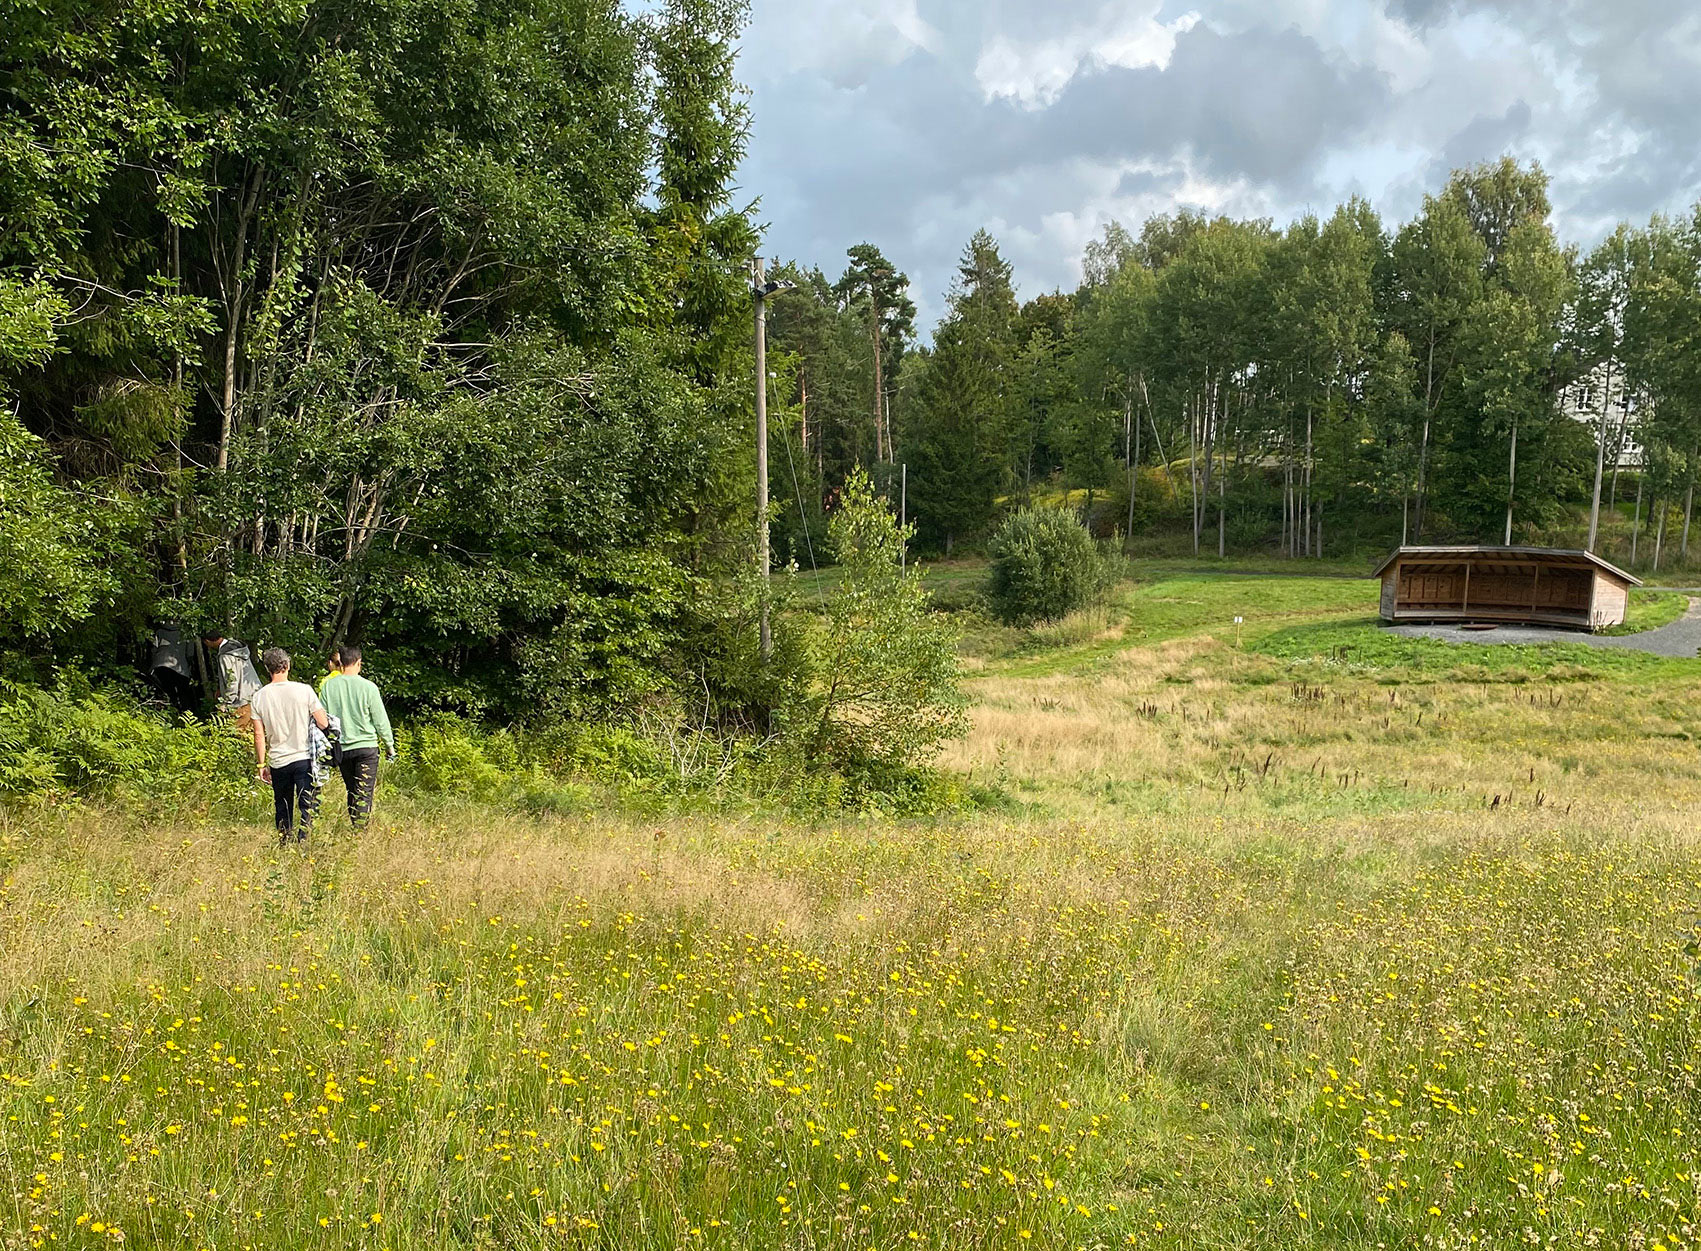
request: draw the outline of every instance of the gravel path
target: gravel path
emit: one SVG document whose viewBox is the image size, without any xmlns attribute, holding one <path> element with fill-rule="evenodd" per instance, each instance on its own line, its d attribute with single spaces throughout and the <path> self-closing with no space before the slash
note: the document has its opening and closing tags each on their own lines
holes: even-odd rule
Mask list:
<svg viewBox="0 0 1701 1251">
<path fill-rule="evenodd" d="M 1610 636 L 1562 629 L 1525 626 L 1501 626 L 1492 630 L 1472 631 L 1453 625 L 1398 625 L 1386 627 L 1393 633 L 1411 637 L 1425 637 L 1450 642 L 1480 644 L 1535 644 L 1568 642 L 1597 647 L 1635 650 L 1675 658 L 1694 658 L 1701 649 L 1701 600 L 1692 598 L 1684 617 L 1661 628 L 1632 635 Z"/>
</svg>

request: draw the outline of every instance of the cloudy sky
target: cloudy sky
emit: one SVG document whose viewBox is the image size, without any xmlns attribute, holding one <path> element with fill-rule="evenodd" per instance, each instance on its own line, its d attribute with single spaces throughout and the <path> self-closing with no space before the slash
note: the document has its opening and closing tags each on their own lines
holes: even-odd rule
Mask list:
<svg viewBox="0 0 1701 1251">
<path fill-rule="evenodd" d="M 1453 167 L 1512 153 L 1548 169 L 1561 236 L 1589 244 L 1618 221 L 1682 208 L 1701 195 L 1701 0 L 755 0 L 740 71 L 752 90 L 753 132 L 741 188 L 761 200 L 767 253 L 819 264 L 836 276 L 847 246 L 868 238 L 911 275 L 926 326 L 938 315 L 962 244 L 981 225 L 998 237 L 1025 296 L 1076 283 L 1083 246 L 1112 218 L 1128 224 L 1181 207 L 1284 220 L 1362 193 L 1392 220 L 1410 216 Z"/>
</svg>

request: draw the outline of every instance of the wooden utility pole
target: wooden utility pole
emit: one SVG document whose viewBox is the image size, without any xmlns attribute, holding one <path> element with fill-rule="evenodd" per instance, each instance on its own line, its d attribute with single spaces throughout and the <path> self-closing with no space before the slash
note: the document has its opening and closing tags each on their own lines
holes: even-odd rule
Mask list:
<svg viewBox="0 0 1701 1251">
<path fill-rule="evenodd" d="M 754 263 L 754 292 L 756 399 L 757 505 L 760 585 L 760 656 L 765 664 L 773 651 L 768 592 L 771 569 L 768 506 L 768 462 L 765 321 L 765 308 L 768 292 L 765 288 L 763 260 L 758 256 Z"/>
<path fill-rule="evenodd" d="M 877 461 L 889 463 L 891 458 L 890 442 L 886 435 L 883 399 L 883 372 L 881 334 L 881 315 L 877 286 L 871 278 L 870 287 L 872 322 L 874 389 L 874 414 L 877 449 L 876 454 Z"/>
<path fill-rule="evenodd" d="M 764 664 L 771 658 L 772 644 L 769 597 L 769 584 L 771 573 L 768 473 L 766 336 L 766 300 L 775 294 L 794 287 L 795 283 L 785 280 L 765 281 L 764 261 L 758 256 L 753 263 L 756 394 L 757 503 L 760 587 L 760 654 Z"/>
</svg>

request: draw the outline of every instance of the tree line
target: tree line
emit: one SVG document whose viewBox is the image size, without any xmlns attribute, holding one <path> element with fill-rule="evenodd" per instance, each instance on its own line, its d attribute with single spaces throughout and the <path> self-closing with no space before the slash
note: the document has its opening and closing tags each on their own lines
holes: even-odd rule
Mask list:
<svg viewBox="0 0 1701 1251">
<path fill-rule="evenodd" d="M 934 781 L 911 770 L 961 722 L 952 636 L 904 555 L 905 534 L 856 461 L 889 461 L 895 426 L 876 409 L 873 447 L 850 446 L 824 541 L 844 569 L 834 589 L 804 610 L 756 576 L 752 207 L 734 197 L 749 115 L 734 63 L 745 0 L 325 0 L 163 6 L 136 0 L 0 2 L 0 688 L 47 712 L 6 740 L 37 765 L 23 789 L 76 788 L 76 735 L 55 730 L 108 707 L 80 702 L 89 676 L 133 684 L 137 646 L 156 624 L 297 652 L 304 672 L 342 642 L 360 644 L 390 699 L 417 721 L 439 714 L 574 733 L 598 722 L 646 727 L 642 755 L 682 784 L 720 786 L 728 777 L 828 804 L 901 791 L 932 803 Z M 844 282 L 895 348 L 913 332 L 913 310 L 871 251 Z M 772 654 L 758 645 L 757 619 L 777 604 Z"/>
<path fill-rule="evenodd" d="M 1596 549 L 1605 541 L 1602 514 L 1619 504 L 1620 468 L 1631 468 L 1637 493 L 1624 560 L 1687 549 L 1700 456 L 1701 215 L 1620 227 L 1586 254 L 1556 237 L 1544 171 L 1507 159 L 1454 173 L 1411 221 L 1391 227 L 1357 197 L 1323 217 L 1304 215 L 1286 227 L 1183 212 L 1147 219 L 1136 233 L 1114 223 L 1086 250 L 1080 287 L 1019 302 L 996 240 L 981 230 L 965 246 L 944 315 L 926 344 L 913 337 L 906 279 L 870 244 L 858 245 L 841 280 L 793 267 L 798 288 L 776 300 L 772 323 L 792 418 L 776 437 L 790 440 L 799 463 L 789 514 L 800 528 L 818 512 L 852 463 L 882 465 L 924 540 L 941 553 L 984 535 L 999 512 L 1043 492 L 1068 491 L 1100 534 L 1179 536 L 1189 552 L 1267 552 L 1302 559 L 1398 542 L 1565 542 Z"/>
<path fill-rule="evenodd" d="M 640 698 L 699 661 L 726 624 L 697 587 L 750 548 L 749 264 L 756 228 L 731 186 L 745 143 L 747 102 L 734 76 L 735 38 L 746 16 L 739 0 L 666 0 L 637 15 L 613 0 L 298 0 L 211 6 L 0 1 L 0 466 L 0 650 L 99 664 L 120 655 L 152 619 L 319 654 L 349 637 L 381 657 L 388 689 L 409 703 L 479 712 L 588 714 Z"/>
<path fill-rule="evenodd" d="M 348 639 L 375 655 L 398 702 L 503 718 L 592 717 L 669 699 L 716 723 L 774 733 L 776 707 L 804 725 L 850 652 L 789 631 L 772 665 L 756 656 L 755 536 L 750 268 L 759 228 L 733 186 L 749 118 L 734 59 L 743 0 L 667 0 L 634 13 L 615 0 L 243 0 L 210 9 L 115 0 L 0 3 L 0 668 L 111 667 L 159 620 L 317 655 Z M 1010 266 L 984 230 L 966 245 L 943 317 L 923 342 L 906 276 L 871 242 L 851 247 L 841 274 L 789 263 L 774 272 L 795 285 L 771 301 L 773 530 L 783 556 L 822 565 L 847 541 L 904 561 L 900 539 L 869 540 L 871 489 L 936 552 L 982 540 L 1001 511 L 1062 488 L 1101 534 L 1169 536 L 1189 549 L 1317 556 L 1367 541 L 1550 537 L 1593 498 L 1619 507 L 1619 448 L 1637 446 L 1635 534 L 1653 551 L 1686 546 L 1701 444 L 1695 357 L 1701 223 L 1658 219 L 1581 255 L 1556 239 L 1541 169 L 1505 162 L 1456 173 L 1412 221 L 1390 230 L 1362 200 L 1286 226 L 1178 213 L 1108 230 L 1086 252 L 1079 289 L 1018 301 Z"/>
</svg>

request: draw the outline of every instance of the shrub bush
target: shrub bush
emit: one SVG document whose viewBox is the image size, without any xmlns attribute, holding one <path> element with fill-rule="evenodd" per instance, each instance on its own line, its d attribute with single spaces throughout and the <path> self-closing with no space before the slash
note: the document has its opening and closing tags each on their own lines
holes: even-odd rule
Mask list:
<svg viewBox="0 0 1701 1251">
<path fill-rule="evenodd" d="M 491 736 L 479 736 L 473 728 L 452 720 L 445 719 L 425 726 L 417 734 L 409 770 L 402 778 L 425 793 L 488 798 L 496 794 L 504 780 L 504 771 L 493 759 Z"/>
<path fill-rule="evenodd" d="M 1010 514 L 995 533 L 988 548 L 992 566 L 987 598 L 994 614 L 1006 624 L 1023 625 L 1056 620 L 1093 602 L 1109 584 L 1109 567 L 1088 531 L 1067 511 L 1029 507 Z"/>
<path fill-rule="evenodd" d="M 554 722 L 540 729 L 493 730 L 472 721 L 445 716 L 398 726 L 399 763 L 385 768 L 383 785 L 398 793 L 539 815 L 581 813 L 611 801 L 653 808 L 736 802 L 778 803 L 802 811 L 888 812 L 922 816 L 981 803 L 982 794 L 953 776 L 916 765 L 959 720 L 949 628 L 927 613 L 916 573 L 899 571 L 894 549 L 883 549 L 891 564 L 875 595 L 862 576 L 851 579 L 861 611 L 834 613 L 838 636 L 822 631 L 824 687 L 795 703 L 792 733 L 760 740 L 695 724 L 673 729 L 661 714 L 634 726 Z M 255 780 L 251 740 L 226 722 L 204 722 L 143 705 L 122 690 L 98 690 L 74 673 L 45 688 L 0 678 L 0 805 L 58 805 L 90 800 L 222 810 L 260 823 L 270 808 L 269 791 Z"/>
<path fill-rule="evenodd" d="M 965 703 L 959 685 L 955 627 L 932 610 L 919 567 L 903 560 L 910 529 L 899 525 L 886 501 L 876 496 L 867 474 L 859 470 L 846 481 L 829 533 L 841 564 L 841 579 L 824 604 L 815 649 L 814 688 L 800 706 L 787 711 L 790 728 L 812 765 L 846 770 L 877 764 L 889 769 L 918 766 L 966 726 Z"/>
<path fill-rule="evenodd" d="M 54 803 L 80 796 L 105 796 L 119 793 L 200 800 L 242 799 L 253 787 L 249 742 L 224 727 L 145 709 L 121 694 L 91 690 L 72 677 L 49 689 L 0 681 L 0 798 Z"/>
</svg>

